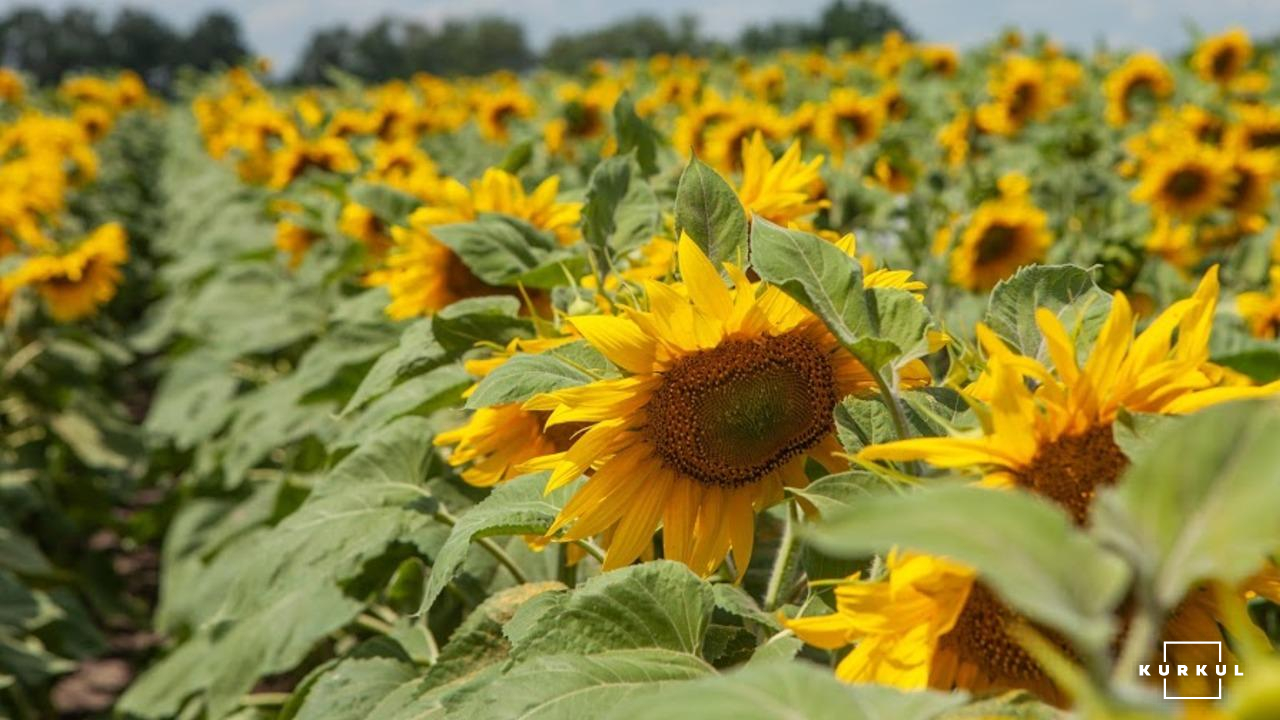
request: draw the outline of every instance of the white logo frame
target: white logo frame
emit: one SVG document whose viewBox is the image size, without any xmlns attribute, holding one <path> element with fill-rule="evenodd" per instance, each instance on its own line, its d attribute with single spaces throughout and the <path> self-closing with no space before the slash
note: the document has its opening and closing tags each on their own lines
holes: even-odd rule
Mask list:
<svg viewBox="0 0 1280 720">
<path fill-rule="evenodd" d="M 1222 656 L 1222 641 L 1163 641 L 1162 657 L 1165 664 L 1169 665 L 1168 650 L 1168 645 L 1212 645 L 1217 647 L 1219 664 L 1223 663 Z M 1199 700 L 1204 699 L 1221 700 L 1223 693 L 1223 678 L 1219 676 L 1218 694 L 1214 696 L 1170 696 L 1167 685 L 1169 677 L 1164 677 L 1163 682 L 1163 695 L 1166 700 Z"/>
</svg>

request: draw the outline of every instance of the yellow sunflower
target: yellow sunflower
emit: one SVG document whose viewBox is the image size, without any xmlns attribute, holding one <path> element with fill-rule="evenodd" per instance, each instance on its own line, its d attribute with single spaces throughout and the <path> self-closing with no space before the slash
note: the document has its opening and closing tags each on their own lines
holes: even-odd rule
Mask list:
<svg viewBox="0 0 1280 720">
<path fill-rule="evenodd" d="M 1238 120 L 1227 132 L 1229 145 L 1245 151 L 1280 151 L 1280 109 L 1263 106 L 1241 106 L 1236 109 Z"/>
<path fill-rule="evenodd" d="M 842 158 L 846 150 L 866 144 L 877 137 L 885 119 L 885 107 L 879 98 L 862 96 L 855 91 L 847 89 L 839 89 L 834 91 L 819 113 L 815 125 L 815 135 L 830 147 L 836 158 Z"/>
<path fill-rule="evenodd" d="M 836 608 L 833 614 L 784 620 L 784 625 L 804 641 L 819 648 L 835 650 L 854 645 L 837 666 L 835 675 L 845 682 L 882 684 L 907 689 L 964 690 L 983 695 L 1019 690 L 1029 691 L 1047 702 L 1064 707 L 1067 698 L 1009 632 L 1021 626 L 1033 625 L 1002 602 L 970 569 L 945 558 L 920 554 L 892 552 L 886 557 L 884 577 L 865 581 L 855 574 L 835 587 Z M 1160 633 L 1161 640 L 1202 642 L 1211 638 L 1223 638 L 1219 623 L 1223 615 L 1209 588 L 1195 588 L 1167 617 Z M 1241 597 L 1280 597 L 1274 568 L 1266 568 L 1240 586 Z M 1218 662 L 1216 650 L 1207 651 L 1195 645 L 1181 645 L 1170 651 L 1170 662 L 1192 665 Z M 1041 633 L 1057 643 L 1053 632 L 1037 627 Z"/>
<path fill-rule="evenodd" d="M 575 425 L 563 425 L 543 430 L 548 413 L 525 410 L 517 403 L 505 403 L 477 409 L 463 425 L 437 435 L 433 441 L 436 446 L 451 447 L 448 464 L 462 468 L 461 477 L 469 484 L 480 487 L 490 487 L 516 476 L 520 465 L 536 457 L 569 449 Z M 561 338 L 515 339 L 493 357 L 465 362 L 465 369 L 478 378 L 483 378 L 518 353 L 539 353 L 575 340 L 572 335 Z M 463 394 L 469 396 L 476 390 L 474 385 Z"/>
<path fill-rule="evenodd" d="M 360 166 L 360 160 L 345 140 L 335 137 L 322 137 L 315 140 L 296 139 L 288 143 L 273 154 L 271 160 L 271 171 L 269 186 L 275 189 L 283 189 L 309 169 L 313 168 L 329 172 L 348 173 L 358 170 Z"/>
<path fill-rule="evenodd" d="M 1020 267 L 1041 260 L 1053 240 L 1046 226 L 1048 221 L 1045 213 L 1022 197 L 1004 197 L 982 203 L 974 213 L 951 254 L 951 279 L 958 285 L 976 291 L 988 291 L 999 281 L 1010 276 Z"/>
<path fill-rule="evenodd" d="M 392 243 L 385 223 L 370 209 L 355 202 L 346 202 L 341 210 L 338 226 L 339 230 L 350 237 L 359 241 L 371 255 L 379 257 L 385 254 Z"/>
<path fill-rule="evenodd" d="M 315 243 L 319 241 L 319 235 L 306 227 L 287 219 L 281 219 L 276 225 L 274 240 L 276 248 L 288 256 L 288 266 L 295 269 L 302 261 L 306 254 Z"/>
<path fill-rule="evenodd" d="M 1150 157 L 1132 194 L 1135 200 L 1147 203 L 1161 213 L 1184 219 L 1193 219 L 1210 211 L 1219 205 L 1230 190 L 1231 170 L 1228 160 L 1220 151 L 1204 146 L 1185 146 L 1178 150 L 1174 150 Z"/>
<path fill-rule="evenodd" d="M 970 138 L 973 128 L 972 116 L 970 112 L 962 110 L 955 115 L 951 120 L 939 128 L 936 134 L 936 140 L 945 152 L 947 163 L 951 168 L 958 168 L 964 165 L 969 156 L 970 146 Z"/>
<path fill-rule="evenodd" d="M 759 104 L 740 105 L 739 110 L 707 130 L 705 138 L 705 162 L 724 172 L 743 170 L 741 163 L 746 146 L 753 137 L 760 135 L 771 140 L 782 140 L 788 131 L 788 123 L 774 106 Z"/>
<path fill-rule="evenodd" d="M 1237 28 L 1205 39 L 1197 48 L 1192 58 L 1192 65 L 1198 74 L 1206 80 L 1225 85 L 1244 70 L 1252 55 L 1252 46 L 1247 34 L 1241 29 Z"/>
<path fill-rule="evenodd" d="M 128 258 L 127 234 L 119 223 L 108 223 L 96 229 L 68 252 L 61 254 L 46 254 L 29 258 L 3 281 L 5 297 L 22 287 L 33 287 L 43 300 L 51 316 L 58 322 L 70 322 L 90 315 L 114 297 L 122 277 L 120 267 Z"/>
<path fill-rule="evenodd" d="M 926 45 L 919 48 L 919 57 L 930 73 L 945 77 L 952 77 L 959 66 L 959 56 L 955 49 L 949 46 L 939 45 Z"/>
<path fill-rule="evenodd" d="M 1162 414 L 1182 414 L 1227 401 L 1270 394 L 1280 390 L 1280 383 L 1260 387 L 1232 384 L 1235 376 L 1209 362 L 1208 343 L 1218 296 L 1217 266 L 1205 275 L 1194 295 L 1167 308 L 1135 339 L 1136 320 L 1126 296 L 1118 292 L 1085 366 L 1076 364 L 1079 353 L 1065 327 L 1053 313 L 1041 308 L 1035 315 L 1052 362 L 1052 370 L 1038 360 L 1015 354 L 989 329 L 979 324 L 978 336 L 989 357 L 989 367 L 968 392 L 990 405 L 990 426 L 977 436 L 908 439 L 864 448 L 858 458 L 866 460 L 923 460 L 939 467 L 956 468 L 979 473 L 987 486 L 1021 486 L 1060 503 L 1079 521 L 1084 520 L 1096 489 L 1113 483 L 1129 463 L 1112 438 L 1112 426 L 1119 411 Z M 1032 390 L 1027 379 L 1039 384 Z"/>
<path fill-rule="evenodd" d="M 518 295 L 517 289 L 494 287 L 480 280 L 455 253 L 432 236 L 431 228 L 438 225 L 474 220 L 482 212 L 502 213 L 524 220 L 538 228 L 555 234 L 562 244 L 573 243 L 579 236 L 578 224 L 582 203 L 557 201 L 559 180 L 556 176 L 548 177 L 530 193 L 526 192 L 517 177 L 499 169 L 490 169 L 469 188 L 452 179 L 443 180 L 434 190 L 436 196 L 409 217 L 409 227 L 391 227 L 392 244 L 383 268 L 366 277 L 366 284 L 387 286 L 392 299 L 386 310 L 391 317 L 399 319 L 431 314 L 460 299 L 498 294 Z"/>
<path fill-rule="evenodd" d="M 1158 102 L 1166 99 L 1174 92 L 1174 81 L 1171 73 L 1158 56 L 1152 53 L 1138 53 L 1129 57 L 1122 66 L 1109 74 L 1104 83 L 1104 90 L 1107 100 L 1106 118 L 1114 126 L 1124 126 L 1133 119 L 1134 103 L 1143 101 Z"/>
<path fill-rule="evenodd" d="M 509 137 L 509 125 L 513 120 L 532 116 L 535 109 L 535 102 L 517 87 L 510 87 L 494 93 L 483 93 L 476 100 L 475 116 L 482 135 L 493 142 L 506 142 Z"/>
<path fill-rule="evenodd" d="M 782 499 L 784 487 L 806 484 L 804 466 L 808 457 L 832 469 L 841 467 L 831 411 L 843 396 L 870 391 L 875 381 L 832 337 L 821 321 L 776 288 L 750 282 L 739 268 L 725 265 L 734 287 L 726 287 L 718 270 L 686 235 L 679 242 L 678 261 L 684 284 L 676 286 L 647 281 L 648 311 L 626 309 L 626 316 L 580 316 L 569 320 L 577 332 L 629 375 L 536 396 L 523 406 L 528 410 L 550 412 L 546 427 L 580 423 L 584 427 L 568 450 L 530 461 L 528 469 L 552 469 L 548 492 L 587 473 L 590 477 L 563 509 L 546 535 L 564 542 L 613 531 L 604 567 L 608 570 L 628 565 L 649 547 L 655 530 L 662 525 L 664 555 L 707 576 L 732 552 L 739 576 L 746 570 L 752 552 L 755 512 Z M 928 372 L 918 362 L 905 370 L 908 383 L 927 381 Z"/>
<path fill-rule="evenodd" d="M 1271 201 L 1271 184 L 1275 174 L 1275 157 L 1269 153 L 1255 151 L 1232 153 L 1230 161 L 1230 183 L 1223 202 L 1224 207 L 1240 215 L 1246 215 L 1262 212 Z"/>
<path fill-rule="evenodd" d="M 794 141 L 783 155 L 775 160 L 765 143 L 762 135 L 758 131 L 742 151 L 742 182 L 736 192 L 745 209 L 779 225 L 786 226 L 830 205 L 829 201 L 819 197 L 825 189 L 819 171 L 824 159 L 821 155 L 806 162 L 802 160 L 800 142 Z"/>
<path fill-rule="evenodd" d="M 1271 292 L 1255 291 L 1241 293 L 1236 297 L 1237 309 L 1252 334 L 1258 338 L 1273 339 L 1278 336 L 1280 329 L 1280 266 L 1272 266 L 1269 275 Z"/>
<path fill-rule="evenodd" d="M 984 104 L 977 109 L 975 119 L 978 125 L 984 132 L 1006 136 L 1015 134 L 1030 121 L 1041 119 L 1057 105 L 1055 99 L 1057 91 L 1044 64 L 1032 58 L 1016 55 L 1007 59 L 996 69 L 989 83 L 989 92 L 993 98 L 992 102 Z"/>
</svg>

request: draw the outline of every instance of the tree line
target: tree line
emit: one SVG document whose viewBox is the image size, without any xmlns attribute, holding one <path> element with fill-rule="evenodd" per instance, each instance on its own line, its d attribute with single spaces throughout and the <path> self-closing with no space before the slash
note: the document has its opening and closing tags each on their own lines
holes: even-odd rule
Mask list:
<svg viewBox="0 0 1280 720">
<path fill-rule="evenodd" d="M 713 40 L 702 33 L 694 16 L 683 16 L 669 22 L 651 15 L 641 15 L 587 31 L 559 34 L 541 54 L 531 49 L 522 25 L 501 17 L 448 20 L 434 27 L 418 21 L 386 16 L 360 29 L 340 24 L 313 31 L 295 65 L 282 77 L 294 83 L 327 83 L 330 67 L 367 81 L 378 82 L 423 71 L 441 75 L 475 75 L 500 70 L 523 71 L 539 65 L 573 72 L 595 59 L 643 58 L 662 53 L 705 55 L 735 51 L 758 53 L 789 47 L 824 46 L 837 41 L 853 48 L 874 41 L 893 29 L 911 36 L 905 22 L 887 5 L 876 0 L 833 0 L 812 22 L 780 21 L 747 27 L 734 41 Z M 0 63 L 27 72 L 41 83 L 55 83 L 70 72 L 107 69 L 131 69 L 141 74 L 154 89 L 167 89 L 182 66 L 203 70 L 238 64 L 252 55 L 236 17 L 223 11 L 209 12 L 184 31 L 146 10 L 125 8 L 110 19 L 87 7 L 72 7 L 57 13 L 34 6 L 15 8 L 0 20 Z"/>
</svg>

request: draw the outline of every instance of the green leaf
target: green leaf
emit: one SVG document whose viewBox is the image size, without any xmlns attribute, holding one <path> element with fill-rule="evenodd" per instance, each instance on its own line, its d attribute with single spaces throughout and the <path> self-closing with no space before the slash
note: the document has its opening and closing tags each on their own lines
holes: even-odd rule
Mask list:
<svg viewBox="0 0 1280 720">
<path fill-rule="evenodd" d="M 727 261 L 743 267 L 747 258 L 747 227 L 745 211 L 732 187 L 711 168 L 694 157 L 690 161 L 680 178 L 677 190 L 675 214 L 677 234 L 685 231 L 716 265 Z"/>
<path fill-rule="evenodd" d="M 862 269 L 858 262 L 830 243 L 817 236 L 797 230 L 785 229 L 757 216 L 753 219 L 752 242 L 752 266 L 763 279 L 775 285 L 820 317 L 843 345 L 851 347 L 871 334 L 870 313 L 863 287 Z"/>
<path fill-rule="evenodd" d="M 540 393 L 588 384 L 602 377 L 616 376 L 605 359 L 587 343 L 579 341 L 571 345 L 536 355 L 524 354 L 516 355 L 483 378 L 467 401 L 466 407 L 473 409 L 500 404 L 522 402 Z M 603 368 L 609 368 L 609 373 L 602 372 Z"/>
<path fill-rule="evenodd" d="M 459 367 L 451 365 L 437 368 L 425 374 L 414 377 L 396 386 L 394 392 L 388 392 L 372 402 L 360 412 L 343 418 L 340 423 L 341 433 L 329 446 L 330 452 L 362 443 L 383 427 L 395 420 L 410 415 L 424 416 L 456 402 L 471 383 L 471 377 Z"/>
<path fill-rule="evenodd" d="M 358 181 L 351 185 L 348 192 L 351 200 L 367 208 L 383 222 L 388 225 L 407 225 L 409 216 L 413 211 L 422 205 L 421 200 L 414 196 L 382 184 L 375 184 L 362 181 Z"/>
<path fill-rule="evenodd" d="M 348 657 L 341 660 L 310 683 L 305 696 L 295 714 L 284 716 L 304 720 L 362 720 L 369 717 L 369 713 L 386 695 L 417 675 L 415 667 L 402 653 L 397 653 L 394 643 L 383 638 L 377 638 L 361 645 Z"/>
<path fill-rule="evenodd" d="M 572 484 L 545 496 L 543 492 L 549 474 L 537 473 L 516 478 L 500 485 L 485 499 L 462 514 L 458 519 L 436 557 L 423 595 L 422 612 L 428 611 L 445 587 L 452 579 L 466 558 L 472 541 L 496 535 L 542 534 L 549 527 L 574 488 Z"/>
<path fill-rule="evenodd" d="M 539 267 L 546 256 L 559 247 L 553 237 L 516 218 L 495 214 L 483 214 L 474 222 L 441 225 L 432 228 L 432 235 L 455 252 L 458 256 L 478 278 L 488 284 L 498 286 L 508 284 L 521 275 Z"/>
<path fill-rule="evenodd" d="M 1111 297 L 1096 287 L 1088 270 L 1073 265 L 1032 265 L 1020 269 L 1011 277 L 997 284 L 989 299 L 984 322 L 1019 353 L 1031 357 L 1039 356 L 1042 337 L 1035 320 L 1037 308 L 1045 308 L 1065 319 L 1071 308 L 1077 313 L 1084 311 L 1094 315 L 1107 312 Z"/>
<path fill-rule="evenodd" d="M 1211 578 L 1229 583 L 1241 582 L 1262 568 L 1266 560 L 1280 549 L 1280 524 L 1275 508 L 1280 507 L 1280 444 L 1275 441 L 1280 428 L 1280 406 L 1273 401 L 1252 401 L 1215 407 L 1159 428 L 1147 448 L 1114 488 L 1101 492 L 1093 511 L 1094 532 L 1137 564 L 1139 575 L 1153 583 L 1155 599 L 1165 608 L 1172 608 L 1193 585 Z"/>
<path fill-rule="evenodd" d="M 435 519 L 436 505 L 424 486 L 436 466 L 428 423 L 420 418 L 405 418 L 392 424 L 345 459 L 318 483 L 305 504 L 258 540 L 254 563 L 244 568 L 219 614 L 225 631 L 216 637 L 208 659 L 210 714 L 220 716 L 262 676 L 291 669 L 324 636 L 349 622 L 364 604 L 344 595 L 340 586 L 358 576 L 369 563 L 385 555 L 396 543 L 413 542 L 420 551 L 431 555 L 444 539 L 444 528 Z"/>
<path fill-rule="evenodd" d="M 700 653 L 716 600 L 710 585 L 696 577 L 685 565 L 663 560 L 627 567 L 595 577 L 571 592 L 546 594 L 521 608 L 508 626 L 508 636 L 512 639 L 514 659 L 523 660 L 536 656 L 568 653 L 589 654 L 619 649 L 661 648 L 693 655 Z"/>
<path fill-rule="evenodd" d="M 851 348 L 863 363 L 874 368 L 880 368 L 891 363 L 899 367 L 907 361 L 923 356 L 928 350 L 927 332 L 933 324 L 932 317 L 924 304 L 908 291 L 890 288 L 870 288 L 864 294 L 873 336 L 856 341 Z"/>
<path fill-rule="evenodd" d="M 516 666 L 457 708 L 456 715 L 473 720 L 507 720 L 511 718 L 526 720 L 551 720 L 598 717 L 602 710 L 631 699 L 649 696 L 667 683 L 703 677 L 713 671 L 706 663 L 692 655 L 659 649 L 613 650 L 592 655 L 558 655 L 538 657 Z"/>
<path fill-rule="evenodd" d="M 656 156 L 658 147 L 663 141 L 663 136 L 638 115 L 634 108 L 634 104 L 629 92 L 624 92 L 614 104 L 613 115 L 618 145 L 618 155 L 625 155 L 634 151 L 634 156 L 644 176 L 649 177 L 657 172 Z"/>
<path fill-rule="evenodd" d="M 533 143 L 530 139 L 518 143 L 514 143 L 504 157 L 499 167 L 510 174 L 516 174 L 529 163 L 533 156 Z"/>
<path fill-rule="evenodd" d="M 1249 376 L 1253 380 L 1259 384 L 1271 382 L 1280 378 L 1280 342 L 1273 340 L 1264 340 L 1253 337 L 1240 323 L 1218 323 L 1213 330 L 1210 341 L 1211 359 L 1214 363 L 1225 366 Z"/>
<path fill-rule="evenodd" d="M 428 370 L 445 361 L 447 355 L 445 349 L 436 339 L 433 331 L 431 318 L 416 321 L 404 328 L 397 346 L 378 357 L 344 408 L 343 413 L 349 413 L 367 403 L 370 399 L 380 396 L 402 379 Z"/>
<path fill-rule="evenodd" d="M 809 502 L 821 515 L 826 516 L 836 513 L 867 498 L 883 493 L 887 489 L 884 479 L 864 471 L 856 470 L 826 476 L 811 483 L 805 488 L 789 488 L 788 492 Z"/>
<path fill-rule="evenodd" d="M 592 173 L 589 180 L 582 215 L 582 226 L 584 237 L 606 269 L 612 255 L 623 253 L 648 241 L 656 232 L 660 223 L 660 213 L 656 196 L 649 184 L 639 177 L 631 157 L 622 156 L 608 159 L 600 163 Z"/>
<path fill-rule="evenodd" d="M 865 499 L 825 519 L 807 535 L 818 548 L 833 555 L 852 557 L 899 547 L 948 557 L 975 569 L 1011 606 L 1028 617 L 1078 640 L 1083 648 L 1100 649 L 1111 639 L 1112 613 L 1127 588 L 1129 574 L 1126 565 L 1089 536 L 1076 529 L 1064 511 L 1049 502 L 1023 492 L 948 485 L 932 487 L 901 495 L 882 494 Z"/>
<path fill-rule="evenodd" d="M 0 569 L 7 569 L 23 575 L 50 575 L 54 569 L 37 545 L 26 537 L 19 534 L 16 528 L 10 525 L 4 514 L 0 510 Z"/>
<path fill-rule="evenodd" d="M 30 623 L 41 615 L 41 605 L 37 596 L 29 589 L 11 572 L 0 570 L 0 627 L 21 628 L 30 628 Z"/>
<path fill-rule="evenodd" d="M 508 296 L 491 296 L 465 299 L 442 309 L 433 319 L 432 330 L 436 341 L 450 353 L 461 353 L 471 349 L 478 343 L 483 342 L 505 345 L 511 339 L 531 335 L 529 320 L 518 317 L 521 306 L 521 300 Z"/>
<path fill-rule="evenodd" d="M 703 720 L 880 720 L 932 720 L 965 702 L 964 694 L 927 691 L 906 692 L 874 685 L 848 685 L 838 681 L 828 669 L 801 662 L 751 662 L 735 672 L 697 680 L 666 685 L 657 692 L 616 705 L 605 717 L 611 720 L 665 720 L 688 717 Z"/>
</svg>

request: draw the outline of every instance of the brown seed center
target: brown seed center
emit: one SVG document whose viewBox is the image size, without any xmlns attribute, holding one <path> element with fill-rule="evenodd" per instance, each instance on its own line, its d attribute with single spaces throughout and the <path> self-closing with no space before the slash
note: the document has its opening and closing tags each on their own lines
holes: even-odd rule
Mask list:
<svg viewBox="0 0 1280 720">
<path fill-rule="evenodd" d="M 1030 464 L 1014 475 L 1018 485 L 1052 500 L 1066 509 L 1078 524 L 1083 524 L 1087 518 L 1090 506 L 1098 488 L 1113 485 L 1128 465 L 1129 459 L 1114 442 L 1112 426 L 1108 424 L 1091 428 L 1082 434 L 1064 436 L 1051 443 L 1041 446 Z"/>
<path fill-rule="evenodd" d="M 714 348 L 685 357 L 665 373 L 661 384 L 648 403 L 646 433 L 656 452 L 668 466 L 706 486 L 737 487 L 759 481 L 833 432 L 833 409 L 838 399 L 832 365 L 820 347 L 800 334 L 791 333 L 779 336 L 727 341 Z"/>
</svg>

